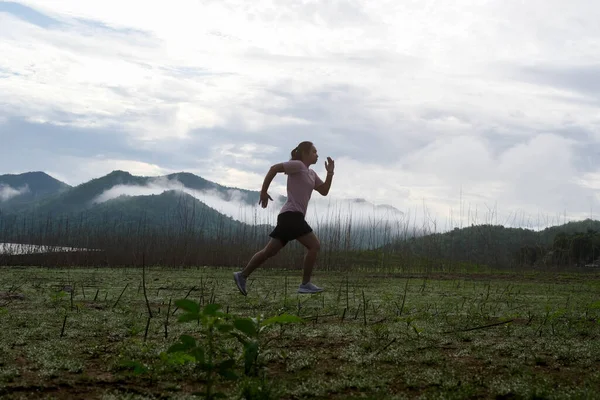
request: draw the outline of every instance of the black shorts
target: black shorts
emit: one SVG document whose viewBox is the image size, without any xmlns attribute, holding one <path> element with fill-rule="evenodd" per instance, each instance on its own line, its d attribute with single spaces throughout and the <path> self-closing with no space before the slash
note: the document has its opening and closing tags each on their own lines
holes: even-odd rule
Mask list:
<svg viewBox="0 0 600 400">
<path fill-rule="evenodd" d="M 305 220 L 303 213 L 299 212 L 287 211 L 278 215 L 277 220 L 277 224 L 274 230 L 270 234 L 269 236 L 280 240 L 284 246 L 290 241 L 294 240 L 313 231 L 312 229 Z"/>
</svg>

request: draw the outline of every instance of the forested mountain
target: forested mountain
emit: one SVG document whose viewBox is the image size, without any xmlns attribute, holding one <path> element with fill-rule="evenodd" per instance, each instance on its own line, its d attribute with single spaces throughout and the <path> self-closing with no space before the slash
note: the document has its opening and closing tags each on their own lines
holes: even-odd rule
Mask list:
<svg viewBox="0 0 600 400">
<path fill-rule="evenodd" d="M 13 241 L 25 243 L 53 242 L 58 245 L 88 245 L 82 238 L 94 237 L 97 243 L 110 236 L 127 240 L 150 234 L 154 236 L 200 238 L 217 241 L 224 246 L 264 242 L 272 226 L 248 224 L 227 216 L 212 208 L 200 200 L 198 194 L 209 193 L 226 203 L 254 205 L 258 202 L 259 192 L 226 187 L 192 174 L 183 172 L 159 177 L 139 177 L 124 171 L 114 171 L 107 175 L 72 187 L 42 172 L 0 176 L 0 242 Z M 403 226 L 402 213 L 393 207 L 385 205 L 375 206 L 362 199 L 345 200 L 346 204 L 382 212 L 390 217 L 390 222 L 374 218 L 359 222 L 347 217 L 341 210 L 334 210 L 331 221 L 315 220 L 313 226 L 318 233 L 322 243 L 331 251 L 360 251 L 368 249 L 383 253 L 405 254 L 443 261 L 464 261 L 492 265 L 592 265 L 600 256 L 600 222 L 591 220 L 572 222 L 538 231 L 492 225 L 476 225 L 441 233 L 415 232 L 411 227 Z"/>
<path fill-rule="evenodd" d="M 476 225 L 447 232 L 431 234 L 399 241 L 384 247 L 387 251 L 408 253 L 440 259 L 468 261 L 485 264 L 502 265 L 562 265 L 583 266 L 597 263 L 600 256 L 600 221 L 588 219 L 536 231 L 520 228 L 510 228 L 494 225 Z"/>
<path fill-rule="evenodd" d="M 5 209 L 23 209 L 30 206 L 45 197 L 61 193 L 72 187 L 54 178 L 43 172 L 28 172 L 21 174 L 10 174 L 0 175 L 0 210 Z"/>
<path fill-rule="evenodd" d="M 145 188 L 158 178 L 136 176 L 124 171 L 114 171 L 107 175 L 73 187 L 57 182 L 51 186 L 48 178 L 45 186 L 39 185 L 40 180 L 38 174 L 22 174 L 17 179 L 5 180 L 14 194 L 11 198 L 0 202 L 0 208 L 4 221 L 4 230 L 26 229 L 33 233 L 50 225 L 55 228 L 65 223 L 95 231 L 106 229 L 114 233 L 129 231 L 134 227 L 147 230 L 161 230 L 165 232 L 182 229 L 191 230 L 200 230 L 208 236 L 213 235 L 219 230 L 228 232 L 246 225 L 220 213 L 192 196 L 180 190 L 171 190 L 167 188 L 159 194 L 145 195 L 124 195 L 99 201 L 100 196 L 112 189 L 124 186 Z M 210 189 L 222 194 L 225 200 L 230 194 L 230 189 L 191 174 L 181 173 L 160 177 L 173 182 L 177 182 L 181 187 L 200 191 Z M 16 185 L 35 189 L 35 196 L 24 193 L 14 193 Z"/>
<path fill-rule="evenodd" d="M 238 206 L 257 206 L 260 192 L 227 187 L 207 180 L 194 174 L 182 172 L 158 177 L 135 176 L 125 171 L 116 170 L 106 175 L 72 187 L 44 174 L 46 180 L 55 182 L 54 186 L 46 184 L 46 190 L 36 189 L 34 197 L 28 196 L 14 187 L 43 188 L 38 183 L 38 174 L 20 174 L 17 179 L 6 180 L 6 193 L 11 193 L 10 199 L 0 199 L 0 208 L 4 229 L 0 231 L 0 241 L 9 239 L 9 231 L 14 233 L 17 228 L 20 237 L 26 237 L 28 232 L 39 232 L 43 230 L 48 234 L 55 232 L 58 226 L 66 224 L 95 231 L 110 228 L 109 234 L 116 234 L 124 230 L 128 232 L 134 227 L 172 232 L 183 227 L 192 231 L 196 230 L 207 236 L 222 236 L 229 232 L 247 231 L 250 226 L 258 225 L 259 231 L 263 232 L 268 228 L 264 222 L 256 220 L 251 224 L 241 222 L 214 209 L 201 201 L 205 193 L 225 204 L 234 204 L 234 208 Z M 354 221 L 352 246 L 375 246 L 390 238 L 388 232 L 363 226 Z M 382 210 L 391 215 L 403 215 L 400 211 L 390 206 L 375 206 L 363 199 L 343 200 L 348 205 Z M 327 224 L 339 224 L 339 221 L 315 221 L 315 228 L 327 235 L 341 228 Z M 272 195 L 280 203 L 284 203 L 286 197 Z"/>
</svg>

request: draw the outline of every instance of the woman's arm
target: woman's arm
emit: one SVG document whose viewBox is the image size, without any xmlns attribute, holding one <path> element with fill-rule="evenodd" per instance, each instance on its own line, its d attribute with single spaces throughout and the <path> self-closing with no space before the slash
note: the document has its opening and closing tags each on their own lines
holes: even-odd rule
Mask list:
<svg viewBox="0 0 600 400">
<path fill-rule="evenodd" d="M 328 173 L 326 179 L 323 184 L 319 185 L 315 190 L 321 194 L 323 196 L 327 196 L 330 190 L 332 182 L 333 174 L 334 173 Z"/>
<path fill-rule="evenodd" d="M 335 164 L 334 160 L 327 156 L 327 161 L 325 162 L 325 166 L 327 173 L 326 181 L 314 189 L 324 196 L 325 196 L 329 193 L 332 182 L 333 176 L 334 174 Z"/>
<path fill-rule="evenodd" d="M 283 163 L 279 163 L 272 166 L 270 168 L 265 178 L 262 186 L 261 193 L 263 192 L 266 193 L 272 181 L 278 172 L 279 173 L 283 173 L 284 171 Z"/>
<path fill-rule="evenodd" d="M 284 171 L 283 163 L 272 165 L 265 177 L 260 194 L 260 200 L 259 202 L 263 208 L 266 208 L 269 200 L 273 200 L 267 192 L 270 185 L 275 176 L 279 173 L 283 173 Z"/>
</svg>

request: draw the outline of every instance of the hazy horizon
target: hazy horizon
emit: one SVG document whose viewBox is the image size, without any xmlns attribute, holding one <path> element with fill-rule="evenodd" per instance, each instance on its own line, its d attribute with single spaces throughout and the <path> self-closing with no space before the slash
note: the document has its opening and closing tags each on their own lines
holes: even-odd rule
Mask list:
<svg viewBox="0 0 600 400">
<path fill-rule="evenodd" d="M 572 221 L 578 221 L 593 218 L 593 214 L 583 218 L 574 218 L 565 213 L 552 215 L 527 215 L 523 213 L 513 213 L 502 220 L 497 209 L 477 209 L 466 204 L 460 210 L 450 210 L 446 218 L 442 219 L 433 218 L 426 203 L 408 210 L 400 210 L 388 204 L 374 204 L 365 199 L 351 198 L 346 199 L 323 197 L 314 191 L 308 208 L 307 219 L 314 224 L 335 223 L 366 225 L 386 222 L 397 229 L 434 229 L 439 232 L 446 231 L 471 225 L 490 224 L 538 230 Z M 93 199 L 91 203 L 101 203 L 122 196 L 139 196 L 158 195 L 168 191 L 173 191 L 185 193 L 197 199 L 215 210 L 240 222 L 275 225 L 278 212 L 283 204 L 277 200 L 269 202 L 267 209 L 263 209 L 258 204 L 252 205 L 247 203 L 247 194 L 236 188 L 227 189 L 229 201 L 224 194 L 214 189 L 204 190 L 196 190 L 185 187 L 178 179 L 169 179 L 163 177 L 150 177 L 146 185 L 114 185 Z M 0 184 L 0 205 L 4 201 L 29 191 L 28 187 L 15 188 Z M 286 196 L 285 192 L 269 190 L 274 200 L 279 195 Z"/>
</svg>

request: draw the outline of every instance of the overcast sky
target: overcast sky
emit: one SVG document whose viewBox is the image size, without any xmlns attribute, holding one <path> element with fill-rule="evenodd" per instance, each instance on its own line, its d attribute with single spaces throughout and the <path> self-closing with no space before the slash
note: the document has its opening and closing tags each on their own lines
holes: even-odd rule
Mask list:
<svg viewBox="0 0 600 400">
<path fill-rule="evenodd" d="M 324 178 L 323 160 L 329 155 L 337 161 L 331 197 L 337 198 L 361 197 L 377 204 L 390 204 L 404 211 L 426 208 L 437 219 L 453 218 L 467 220 L 468 209 L 477 209 L 480 223 L 489 209 L 497 209 L 498 223 L 532 224 L 531 220 L 595 218 L 600 209 L 600 2 L 595 0 L 317 1 L 194 1 L 154 2 L 131 0 L 30 0 L 0 3 L 0 174 L 41 170 L 74 186 L 120 168 L 137 175 L 156 176 L 184 170 L 228 186 L 258 191 L 270 164 L 288 160 L 290 150 L 303 140 L 314 141 L 322 160 L 313 168 Z M 277 177 L 272 192 L 284 194 L 285 177 Z"/>
</svg>

